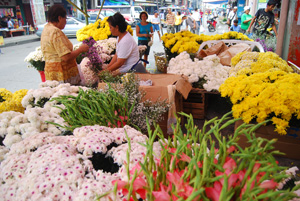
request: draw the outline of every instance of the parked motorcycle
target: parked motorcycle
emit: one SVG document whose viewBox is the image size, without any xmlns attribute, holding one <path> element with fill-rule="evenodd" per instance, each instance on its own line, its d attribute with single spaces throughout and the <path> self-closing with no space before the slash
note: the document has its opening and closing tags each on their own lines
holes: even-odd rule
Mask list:
<svg viewBox="0 0 300 201">
<path fill-rule="evenodd" d="M 208 21 L 207 19 L 208 28 L 209 32 L 213 32 L 216 31 L 216 25 L 217 23 L 216 18 L 218 17 L 212 17 L 214 18 L 210 18 Z"/>
</svg>

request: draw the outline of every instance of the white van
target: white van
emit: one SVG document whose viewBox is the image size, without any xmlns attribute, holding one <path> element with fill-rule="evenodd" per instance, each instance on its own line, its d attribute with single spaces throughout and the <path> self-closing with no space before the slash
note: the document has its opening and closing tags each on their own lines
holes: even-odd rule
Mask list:
<svg viewBox="0 0 300 201">
<path fill-rule="evenodd" d="M 141 6 L 134 6 L 126 5 L 122 5 L 114 6 L 116 5 L 112 5 L 110 6 L 103 6 L 103 9 L 112 9 L 116 11 L 121 13 L 123 15 L 131 18 L 132 22 L 132 24 L 128 23 L 132 26 L 134 26 L 140 21 L 139 19 L 139 15 L 143 10 Z M 97 8 L 100 8 L 102 6 L 97 6 Z"/>
</svg>

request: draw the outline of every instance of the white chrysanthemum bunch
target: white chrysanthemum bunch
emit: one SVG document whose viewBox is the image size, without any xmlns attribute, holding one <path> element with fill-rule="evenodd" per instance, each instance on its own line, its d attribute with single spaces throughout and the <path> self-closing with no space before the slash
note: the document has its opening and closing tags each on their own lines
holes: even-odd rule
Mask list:
<svg viewBox="0 0 300 201">
<path fill-rule="evenodd" d="M 130 167 L 143 161 L 146 150 L 140 143 L 144 144 L 148 140 L 147 136 L 128 126 L 121 128 L 110 128 L 96 125 L 78 128 L 74 130 L 74 135 L 68 136 L 56 136 L 51 133 L 40 133 L 29 137 L 20 142 L 13 145 L 0 165 L 0 180 L 1 184 L 0 188 L 1 196 L 1 200 L 40 200 L 44 199 L 55 200 L 93 200 L 99 195 L 103 194 L 112 190 L 114 180 L 127 179 L 125 163 L 127 157 L 126 153 L 128 149 L 127 139 L 126 135 L 130 138 L 131 142 L 130 159 Z M 90 159 L 91 155 L 85 153 L 97 153 L 97 147 L 104 147 L 99 152 L 111 157 L 120 166 L 119 170 L 115 173 L 106 172 L 100 169 L 96 171 Z M 109 194 L 100 200 L 121 200 L 123 195 L 119 192 L 117 195 Z M 161 149 L 161 145 L 157 142 L 152 153 L 159 158 Z M 108 146 L 112 143 L 119 145 L 108 150 Z"/>
<path fill-rule="evenodd" d="M 97 49 L 98 54 L 100 55 L 101 59 L 103 62 L 107 62 L 110 61 L 113 55 L 112 53 L 116 50 L 116 46 L 117 40 L 116 38 L 110 38 L 108 39 L 96 41 L 96 43 L 94 45 Z"/>
<path fill-rule="evenodd" d="M 36 48 L 35 51 L 29 53 L 24 60 L 27 64 L 27 67 L 33 67 L 31 63 L 29 62 L 34 61 L 45 61 L 44 56 L 41 50 L 41 47 L 40 46 Z"/>
<path fill-rule="evenodd" d="M 182 74 L 188 77 L 190 83 L 194 83 L 198 82 L 201 78 L 206 80 L 206 82 L 203 86 L 207 91 L 218 90 L 220 86 L 228 77 L 230 67 L 224 66 L 220 63 L 220 58 L 215 55 L 211 55 L 206 57 L 202 60 L 194 59 L 194 62 L 190 57 L 190 55 L 186 52 L 181 52 L 177 57 L 170 59 L 169 65 L 167 69 L 167 73 L 176 74 Z"/>
<path fill-rule="evenodd" d="M 43 132 L 49 132 L 55 135 L 61 134 L 65 129 L 46 122 L 53 122 L 62 125 L 66 125 L 63 119 L 60 115 L 61 110 L 59 108 L 55 107 L 56 101 L 51 101 L 50 103 L 51 98 L 57 97 L 61 95 L 70 95 L 77 96 L 79 90 L 79 86 L 72 86 L 68 83 L 64 84 L 60 84 L 56 81 L 47 81 L 40 84 L 39 89 L 32 89 L 28 91 L 27 95 L 23 98 L 22 103 L 23 107 L 26 108 L 24 113 L 15 112 L 11 111 L 2 113 L 0 115 L 0 137 L 4 138 L 3 143 L 6 147 L 11 147 L 15 143 L 21 141 L 29 136 L 37 134 Z M 84 87 L 80 87 L 84 90 L 86 90 L 89 88 Z"/>
<path fill-rule="evenodd" d="M 77 86 L 70 85 L 69 83 L 60 83 L 57 81 L 51 81 L 47 80 L 46 82 L 41 82 L 38 89 L 30 89 L 24 97 L 22 101 L 22 106 L 27 109 L 30 108 L 38 106 L 42 106 L 43 108 L 43 103 L 46 102 L 52 98 L 57 97 L 63 95 L 70 95 L 77 96 L 77 95 L 79 91 L 79 87 Z M 84 89 L 82 90 L 87 90 L 88 88 L 87 87 L 83 87 L 81 86 L 80 88 Z"/>
</svg>

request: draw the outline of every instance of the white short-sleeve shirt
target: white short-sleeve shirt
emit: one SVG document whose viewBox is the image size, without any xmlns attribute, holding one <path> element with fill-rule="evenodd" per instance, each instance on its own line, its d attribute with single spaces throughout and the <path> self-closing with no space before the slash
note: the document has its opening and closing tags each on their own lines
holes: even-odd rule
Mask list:
<svg viewBox="0 0 300 201">
<path fill-rule="evenodd" d="M 193 17 L 195 21 L 200 21 L 201 17 L 199 12 L 197 11 L 198 12 L 195 11 L 192 16 Z"/>
<path fill-rule="evenodd" d="M 119 41 L 118 39 L 120 38 L 117 38 L 117 41 L 116 50 L 117 57 L 123 59 L 127 59 L 123 65 L 119 68 L 119 70 L 121 73 L 125 73 L 131 69 L 133 65 L 134 65 L 138 62 L 139 58 L 139 50 L 136 42 L 130 34 L 130 33 L 126 32 L 128 33 Z"/>
</svg>

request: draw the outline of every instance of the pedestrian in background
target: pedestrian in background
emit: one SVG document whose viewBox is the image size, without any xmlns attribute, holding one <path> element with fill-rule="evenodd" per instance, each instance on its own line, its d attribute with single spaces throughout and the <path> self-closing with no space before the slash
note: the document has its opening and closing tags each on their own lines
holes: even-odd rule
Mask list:
<svg viewBox="0 0 300 201">
<path fill-rule="evenodd" d="M 13 29 L 14 28 L 14 24 L 10 16 L 8 16 L 7 25 L 8 29 Z"/>
<path fill-rule="evenodd" d="M 198 30 L 196 30 L 196 34 L 199 34 L 200 22 L 201 16 L 200 15 L 200 11 L 199 13 L 197 8 L 195 8 L 194 13 L 193 12 L 192 16 L 198 25 Z"/>
<path fill-rule="evenodd" d="M 143 45 L 147 46 L 147 48 L 144 54 L 144 60 L 147 61 L 148 61 L 148 57 L 150 50 L 149 41 L 150 43 L 152 36 L 153 38 L 153 31 L 152 24 L 149 22 L 147 22 L 148 17 L 148 13 L 146 11 L 142 11 L 139 16 L 141 21 L 141 22 L 137 24 L 136 29 L 136 36 L 138 36 L 138 46 Z M 145 68 L 147 64 L 146 62 L 145 62 L 144 63 Z"/>
<path fill-rule="evenodd" d="M 190 16 L 184 16 L 183 15 L 182 20 L 185 21 L 186 25 L 186 30 L 188 30 L 188 26 L 190 26 L 190 31 L 195 34 L 199 29 L 199 27 L 195 20 Z"/>
<path fill-rule="evenodd" d="M 241 30 L 240 26 L 238 24 L 238 20 L 235 19 L 232 26 L 230 27 L 230 31 L 233 31 L 240 32 Z"/>
<path fill-rule="evenodd" d="M 151 20 L 153 31 L 153 32 L 157 31 L 159 37 L 159 41 L 161 41 L 160 30 L 160 26 L 159 28 L 160 23 L 160 19 L 158 13 L 156 12 L 155 11 L 154 16 Z"/>
<path fill-rule="evenodd" d="M 170 8 L 168 8 L 168 14 L 166 16 L 167 29 L 167 33 L 175 33 L 174 24 L 175 26 L 175 14 L 173 13 L 172 12 Z"/>
<path fill-rule="evenodd" d="M 49 8 L 48 13 L 48 23 L 44 27 L 41 37 L 41 49 L 43 53 L 45 60 L 45 74 L 46 80 L 55 80 L 61 83 L 68 83 L 76 85 L 80 83 L 80 77 L 76 61 L 76 58 L 80 53 L 88 51 L 89 45 L 83 44 L 77 49 L 73 51 L 73 44 L 61 30 L 65 28 L 66 22 L 66 12 L 65 8 L 61 5 L 55 4 Z"/>
<path fill-rule="evenodd" d="M 181 12 L 179 11 L 178 11 L 176 16 L 175 17 L 175 31 L 178 32 L 180 31 L 180 29 L 182 22 Z"/>
<path fill-rule="evenodd" d="M 250 33 L 250 30 L 253 24 L 254 24 L 253 33 L 259 36 L 267 37 L 266 36 L 266 31 L 269 26 L 272 26 L 274 32 L 277 38 L 277 32 L 275 24 L 274 17 L 273 9 L 276 7 L 277 3 L 275 0 L 269 0 L 265 9 L 263 8 L 259 9 L 256 13 L 251 22 L 247 31 Z"/>
<path fill-rule="evenodd" d="M 252 19 L 252 15 L 249 14 L 250 10 L 250 7 L 249 6 L 245 6 L 244 8 L 244 12 L 241 17 L 241 33 L 245 34 L 245 33 L 248 29 Z"/>
<path fill-rule="evenodd" d="M 238 19 L 237 12 L 237 7 L 235 6 L 232 11 L 229 12 L 231 13 L 229 13 L 227 21 L 228 26 L 229 30 L 230 28 L 233 24 L 233 21 L 236 19 Z"/>
</svg>

